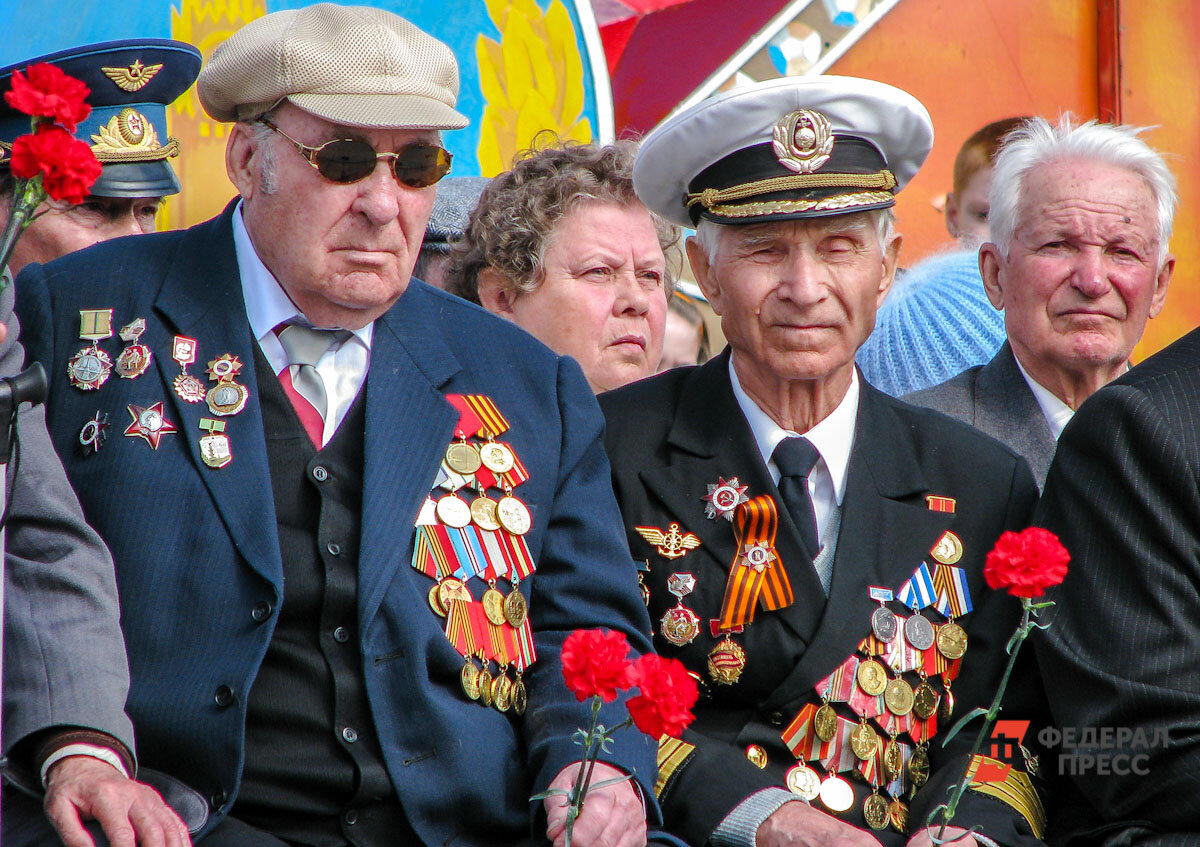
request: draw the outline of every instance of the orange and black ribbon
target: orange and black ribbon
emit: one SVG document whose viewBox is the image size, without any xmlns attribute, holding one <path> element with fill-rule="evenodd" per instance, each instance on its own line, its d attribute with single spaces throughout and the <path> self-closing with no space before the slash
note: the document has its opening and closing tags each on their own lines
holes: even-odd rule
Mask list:
<svg viewBox="0 0 1200 847">
<path fill-rule="evenodd" d="M 778 527 L 778 512 L 774 501 L 769 495 L 761 495 L 739 506 L 734 514 L 733 526 L 738 545 L 736 557 L 730 569 L 720 615 L 719 631 L 728 632 L 753 621 L 757 606 L 761 603 L 763 610 L 772 611 L 789 606 L 794 600 L 793 591 L 782 561 L 775 550 L 775 543 Z M 746 550 L 757 545 L 765 546 L 774 557 L 760 569 L 751 566 L 745 559 Z"/>
</svg>

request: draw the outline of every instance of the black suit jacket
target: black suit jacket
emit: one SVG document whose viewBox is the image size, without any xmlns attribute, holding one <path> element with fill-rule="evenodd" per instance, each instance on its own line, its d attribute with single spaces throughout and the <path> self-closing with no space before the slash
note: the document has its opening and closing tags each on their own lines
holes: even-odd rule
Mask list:
<svg viewBox="0 0 1200 847">
<path fill-rule="evenodd" d="M 812 687 L 847 658 L 870 631 L 870 585 L 899 589 L 948 528 L 961 538 L 975 612 L 962 619 L 972 641 L 955 685 L 956 717 L 990 700 L 1005 662 L 1003 649 L 1020 613 L 1016 600 L 987 591 L 982 576 L 983 557 L 1003 530 L 1026 526 L 1038 492 L 1022 459 L 959 422 L 897 401 L 863 383 L 829 599 L 802 555 L 797 530 L 783 509 L 776 550 L 789 569 L 795 604 L 776 612 L 761 612 L 739 637 L 749 659 L 741 681 L 730 687 L 710 683 L 706 670 L 707 655 L 715 644 L 707 622 L 718 615 L 736 542 L 730 522 L 704 517 L 706 485 L 734 476 L 749 487 L 748 496 L 779 495 L 731 389 L 727 353 L 698 368 L 675 370 L 600 397 L 608 425 L 606 444 L 633 557 L 649 563 L 650 614 L 654 625 L 675 602 L 665 583 L 676 571 L 694 573 L 698 585 L 685 601 L 701 618 L 703 633 L 686 647 L 675 647 L 656 633 L 656 646 L 664 655 L 677 657 L 706 682 L 693 729 L 685 737 L 697 750 L 666 785 L 661 798 L 668 829 L 699 845 L 737 804 L 760 788 L 783 785 L 785 770 L 796 763 L 779 734 L 805 704 L 818 701 Z M 930 750 L 934 774 L 910 807 L 910 820 L 920 823 L 945 796 L 945 788 L 962 775 L 973 732 L 965 732 L 946 750 L 935 739 Z M 1004 844 L 1036 843 L 1023 819 L 995 799 L 971 793 L 960 806 L 957 822 L 982 824 L 985 833 Z M 671 521 L 701 538 L 701 546 L 679 559 L 669 561 L 633 529 L 637 526 L 667 527 Z M 929 510 L 927 494 L 957 498 L 955 514 Z M 750 743 L 765 748 L 770 762 L 764 770 L 749 763 L 745 750 Z M 862 827 L 861 805 L 868 792 L 859 782 L 857 804 L 846 819 Z M 877 834 L 885 844 L 902 844 L 906 837 L 892 831 Z"/>
<path fill-rule="evenodd" d="M 1065 734 L 1070 730 L 1077 746 L 1063 745 L 1059 766 L 1081 789 L 1077 804 L 1064 804 L 1058 829 L 1084 845 L 1200 844 L 1200 508 L 1200 331 L 1193 332 L 1088 398 L 1063 432 L 1036 521 L 1057 533 L 1073 556 L 1067 578 L 1053 595 L 1052 626 L 1035 641 L 1047 678 L 1057 682 L 1048 689 L 1053 715 Z M 1140 734 L 1145 742 L 1111 745 L 1122 727 Z M 1076 754 L 1093 754 L 1106 761 L 1103 773 L 1096 764 L 1084 771 Z M 1085 744 L 1085 732 L 1094 733 L 1099 744 Z M 1112 727 L 1104 747 L 1105 727 Z"/>
</svg>

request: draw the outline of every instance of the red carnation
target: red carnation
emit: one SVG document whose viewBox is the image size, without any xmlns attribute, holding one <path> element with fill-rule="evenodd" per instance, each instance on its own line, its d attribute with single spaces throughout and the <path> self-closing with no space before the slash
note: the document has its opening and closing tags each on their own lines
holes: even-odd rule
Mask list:
<svg viewBox="0 0 1200 847">
<path fill-rule="evenodd" d="M 1030 598 L 1040 597 L 1047 588 L 1060 584 L 1065 577 L 1070 556 L 1056 535 L 1043 528 L 1031 527 L 1019 533 L 1007 531 L 1002 534 L 986 558 L 984 574 L 988 586 L 993 589 L 1006 589 L 1014 596 Z"/>
<path fill-rule="evenodd" d="M 54 65 L 39 63 L 28 67 L 24 76 L 19 70 L 12 74 L 11 90 L 5 93 L 5 98 L 9 105 L 19 111 L 37 118 L 49 118 L 60 124 L 69 132 L 74 132 L 78 123 L 82 122 L 92 110 L 85 100 L 91 90 L 85 83 L 67 74 Z"/>
<path fill-rule="evenodd" d="M 35 133 L 18 137 L 13 144 L 10 168 L 13 175 L 20 179 L 31 179 L 40 175 L 45 192 L 50 198 L 74 204 L 82 203 L 103 169 L 88 145 L 74 137 L 60 126 L 42 124 Z"/>
<path fill-rule="evenodd" d="M 691 710 L 698 698 L 698 688 L 695 680 L 678 660 L 664 658 L 654 654 L 647 654 L 638 659 L 634 667 L 635 684 L 640 688 L 640 694 L 628 701 L 627 707 L 634 724 L 644 733 L 656 739 L 664 735 L 679 737 L 683 731 L 695 718 Z"/>
<path fill-rule="evenodd" d="M 600 696 L 605 703 L 615 699 L 618 691 L 631 687 L 634 683 L 633 665 L 628 658 L 629 647 L 624 633 L 595 630 L 575 630 L 564 641 L 562 652 L 563 675 L 567 686 L 580 702 L 592 696 Z"/>
</svg>

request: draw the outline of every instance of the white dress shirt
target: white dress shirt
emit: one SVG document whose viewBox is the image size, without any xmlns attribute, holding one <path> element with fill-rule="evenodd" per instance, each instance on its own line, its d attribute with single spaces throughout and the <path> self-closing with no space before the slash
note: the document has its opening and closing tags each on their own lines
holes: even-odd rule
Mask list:
<svg viewBox="0 0 1200 847">
<path fill-rule="evenodd" d="M 1065 427 L 1075 413 L 1070 407 L 1054 394 L 1035 380 L 1024 367 L 1014 353 L 1014 359 L 1023 377 L 1031 390 L 1040 409 L 1048 424 L 1053 437 L 1057 441 Z"/>
<path fill-rule="evenodd" d="M 856 369 L 845 396 L 832 413 L 804 434 L 783 429 L 746 394 L 739 381 L 734 366 L 735 353 L 730 359 L 729 372 L 734 395 L 748 423 L 760 453 L 775 483 L 779 482 L 780 474 L 772 459 L 775 448 L 785 438 L 800 435 L 808 439 L 816 449 L 820 457 L 808 479 L 809 494 L 812 499 L 821 547 L 825 547 L 832 539 L 826 537 L 832 530 L 830 518 L 843 502 L 846 488 L 848 464 L 854 441 L 860 390 Z"/>
<path fill-rule="evenodd" d="M 274 331 L 280 324 L 294 322 L 311 325 L 259 257 L 245 228 L 239 203 L 232 220 L 235 248 L 248 320 L 251 330 L 267 360 L 277 376 L 291 364 Z M 322 446 L 330 440 L 365 382 L 370 360 L 373 323 L 353 331 L 350 338 L 336 349 L 329 350 L 315 366 L 324 383 L 329 412 L 325 417 Z"/>
</svg>

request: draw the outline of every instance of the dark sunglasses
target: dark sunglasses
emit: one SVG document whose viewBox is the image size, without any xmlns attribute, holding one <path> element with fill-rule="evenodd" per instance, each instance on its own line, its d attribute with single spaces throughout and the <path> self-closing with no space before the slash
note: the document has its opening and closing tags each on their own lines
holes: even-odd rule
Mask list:
<svg viewBox="0 0 1200 847">
<path fill-rule="evenodd" d="M 423 188 L 433 185 L 443 178 L 451 169 L 452 154 L 438 145 L 426 143 L 411 145 L 398 152 L 377 153 L 373 147 L 365 141 L 349 139 L 333 140 L 317 146 L 310 146 L 292 138 L 266 118 L 259 118 L 263 124 L 289 141 L 308 162 L 325 178 L 337 183 L 347 184 L 360 181 L 371 175 L 380 159 L 390 159 L 392 171 L 399 182 L 411 188 Z"/>
</svg>

